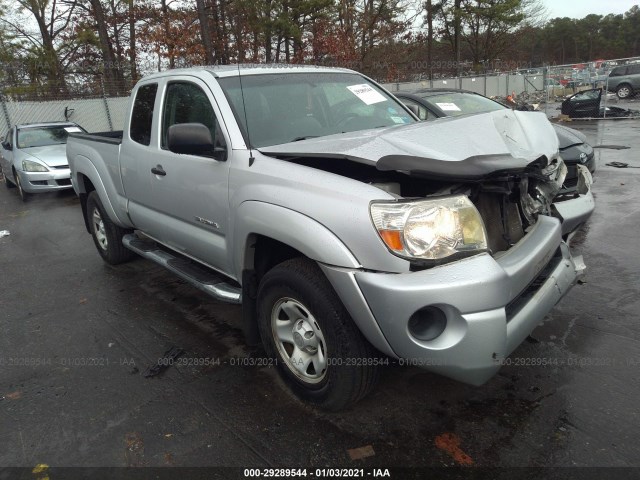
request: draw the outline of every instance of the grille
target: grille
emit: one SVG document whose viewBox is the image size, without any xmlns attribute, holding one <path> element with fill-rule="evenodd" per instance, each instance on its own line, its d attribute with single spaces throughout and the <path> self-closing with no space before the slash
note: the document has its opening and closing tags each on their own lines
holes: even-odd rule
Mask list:
<svg viewBox="0 0 640 480">
<path fill-rule="evenodd" d="M 66 186 L 71 185 L 71 180 L 69 179 L 59 179 L 61 180 L 56 180 L 56 183 L 60 186 Z"/>
<path fill-rule="evenodd" d="M 57 169 L 67 169 L 70 167 L 67 165 L 60 165 L 58 166 L 54 166 L 50 168 Z"/>
</svg>

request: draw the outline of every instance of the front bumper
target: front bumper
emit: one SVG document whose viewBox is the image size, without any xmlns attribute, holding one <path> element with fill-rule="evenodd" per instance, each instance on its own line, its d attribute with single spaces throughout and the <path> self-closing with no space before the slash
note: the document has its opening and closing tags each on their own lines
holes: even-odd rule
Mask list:
<svg viewBox="0 0 640 480">
<path fill-rule="evenodd" d="M 589 218 L 594 206 L 589 183 L 586 193 L 574 199 L 565 201 L 558 209 L 564 220 L 542 215 L 524 238 L 509 250 L 499 255 L 482 254 L 423 271 L 397 274 L 343 269 L 322 265 L 323 270 L 331 282 L 364 335 L 381 351 L 432 371 L 469 384 L 480 385 L 492 377 L 500 368 L 502 359 L 510 354 L 527 337 L 577 281 L 586 269 L 581 257 L 572 257 L 568 244 L 562 240 Z M 418 340 L 410 333 L 409 320 L 413 314 L 426 307 L 436 307 L 446 314 L 446 326 L 440 335 L 429 341 Z"/>
<path fill-rule="evenodd" d="M 595 203 L 591 189 L 593 181 L 592 175 L 586 166 L 582 165 L 575 166 L 577 173 L 576 189 L 572 192 L 577 197 L 565 200 L 557 201 L 553 204 L 556 213 L 562 218 L 562 232 L 563 236 L 573 232 L 589 218 L 595 208 Z"/>
<path fill-rule="evenodd" d="M 70 169 L 57 169 L 47 172 L 30 172 L 18 171 L 17 173 L 20 177 L 22 187 L 25 192 L 30 193 L 36 193 L 63 190 L 72 188 L 70 176 Z"/>
</svg>

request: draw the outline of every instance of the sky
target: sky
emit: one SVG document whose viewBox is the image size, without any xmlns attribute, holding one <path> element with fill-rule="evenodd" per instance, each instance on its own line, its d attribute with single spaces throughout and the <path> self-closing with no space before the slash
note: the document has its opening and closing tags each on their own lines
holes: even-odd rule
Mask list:
<svg viewBox="0 0 640 480">
<path fill-rule="evenodd" d="M 638 0 L 542 0 L 546 7 L 549 13 L 549 18 L 561 17 L 582 18 L 590 14 L 606 15 L 610 13 L 617 14 L 621 14 L 626 12 L 634 5 L 640 4 Z"/>
</svg>

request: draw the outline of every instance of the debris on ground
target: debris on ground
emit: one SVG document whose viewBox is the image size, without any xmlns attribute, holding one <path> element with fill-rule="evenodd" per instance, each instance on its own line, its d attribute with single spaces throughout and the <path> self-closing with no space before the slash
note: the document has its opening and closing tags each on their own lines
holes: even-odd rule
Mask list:
<svg viewBox="0 0 640 480">
<path fill-rule="evenodd" d="M 348 449 L 347 451 L 352 461 L 353 460 L 358 460 L 373 456 L 375 455 L 374 449 L 373 449 L 372 445 L 369 445 L 361 447 L 352 449 Z"/>
<path fill-rule="evenodd" d="M 594 146 L 591 148 L 598 149 L 605 149 L 622 150 L 628 149 L 632 148 L 628 146 L 616 145 L 596 145 L 598 146 Z"/>
<path fill-rule="evenodd" d="M 16 392 L 9 393 L 4 396 L 4 398 L 11 400 L 17 400 L 21 398 L 22 397 L 22 393 L 19 391 L 14 391 Z"/>
<path fill-rule="evenodd" d="M 435 438 L 435 443 L 436 447 L 450 455 L 458 464 L 468 466 L 474 463 L 471 457 L 464 452 L 460 447 L 461 441 L 459 437 L 452 433 L 443 433 Z"/>
<path fill-rule="evenodd" d="M 611 162 L 604 164 L 607 166 L 609 166 L 617 168 L 640 168 L 640 166 L 633 166 L 623 162 L 617 162 L 613 161 L 615 162 Z"/>
<path fill-rule="evenodd" d="M 178 347 L 174 346 L 167 350 L 162 357 L 158 359 L 157 363 L 153 366 L 148 368 L 143 374 L 144 377 L 147 378 L 153 377 L 158 375 L 172 365 L 175 359 L 184 353 L 184 350 Z"/>
<path fill-rule="evenodd" d="M 0 238 L 2 238 L 10 235 L 10 232 L 7 230 L 1 230 L 0 233 Z"/>
<path fill-rule="evenodd" d="M 125 435 L 125 459 L 127 467 L 139 467 L 144 466 L 144 443 L 141 435 L 137 432 L 131 432 L 126 434 Z"/>
</svg>

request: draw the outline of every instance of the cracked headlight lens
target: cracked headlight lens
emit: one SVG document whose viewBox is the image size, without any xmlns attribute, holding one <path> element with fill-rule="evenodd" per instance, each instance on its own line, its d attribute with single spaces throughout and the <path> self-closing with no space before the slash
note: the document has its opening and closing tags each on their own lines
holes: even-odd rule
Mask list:
<svg viewBox="0 0 640 480">
<path fill-rule="evenodd" d="M 389 250 L 396 255 L 410 259 L 441 260 L 450 257 L 460 257 L 487 251 L 487 236 L 484 224 L 478 211 L 468 197 L 460 195 L 415 201 L 399 202 L 373 202 L 370 208 L 373 222 L 381 238 Z"/>
</svg>

